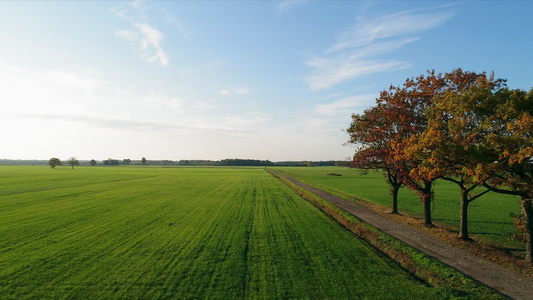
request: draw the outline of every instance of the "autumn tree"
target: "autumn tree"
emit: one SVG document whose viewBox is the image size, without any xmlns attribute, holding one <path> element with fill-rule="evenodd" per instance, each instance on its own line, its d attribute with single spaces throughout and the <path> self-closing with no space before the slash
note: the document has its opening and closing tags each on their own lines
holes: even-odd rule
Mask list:
<svg viewBox="0 0 533 300">
<path fill-rule="evenodd" d="M 493 115 L 492 108 L 499 104 L 495 102 L 495 95 L 505 87 L 505 81 L 501 79 L 494 79 L 492 75 L 488 77 L 483 73 L 466 72 L 461 69 L 457 69 L 443 77 L 446 83 L 443 92 L 434 96 L 433 101 L 426 111 L 428 122 L 426 130 L 411 140 L 403 150 L 404 153 L 409 153 L 408 157 L 416 159 L 419 163 L 411 170 L 411 174 L 420 178 L 434 178 L 439 177 L 457 184 L 461 192 L 461 205 L 459 237 L 463 239 L 469 239 L 468 226 L 468 208 L 470 203 L 485 194 L 488 190 L 479 190 L 480 182 L 476 181 L 471 174 L 471 170 L 475 169 L 477 164 L 486 164 L 494 160 L 494 156 L 484 151 L 480 144 L 486 135 L 480 126 L 486 126 L 485 121 Z"/>
<path fill-rule="evenodd" d="M 71 165 L 72 169 L 74 168 L 74 165 L 79 165 L 79 161 L 74 157 L 71 157 L 70 159 L 69 157 L 68 164 Z"/>
<path fill-rule="evenodd" d="M 377 105 L 382 106 L 383 116 L 391 128 L 394 135 L 390 137 L 390 162 L 399 181 L 419 195 L 424 207 L 424 222 L 426 226 L 433 226 L 431 215 L 431 205 L 433 197 L 432 186 L 434 181 L 439 177 L 435 174 L 428 174 L 420 176 L 412 170 L 417 169 L 421 162 L 417 156 L 406 150 L 417 141 L 419 135 L 426 129 L 428 122 L 425 112 L 432 102 L 434 97 L 447 89 L 445 77 L 449 74 L 437 74 L 433 71 L 428 71 L 429 74 L 409 79 L 400 87 L 391 86 L 388 90 L 382 92 L 377 100 Z"/>
<path fill-rule="evenodd" d="M 493 191 L 518 196 L 520 199 L 521 209 L 526 221 L 526 260 L 533 263 L 533 241 L 532 237 L 533 229 L 533 112 L 533 89 L 529 91 L 505 89 L 496 95 L 495 100 L 497 105 L 493 106 L 492 116 L 486 119 L 481 129 L 484 135 L 481 147 L 495 159 L 483 164 L 479 164 L 471 172 L 478 182 Z"/>
<path fill-rule="evenodd" d="M 445 167 L 435 167 L 436 160 L 432 155 L 432 149 L 422 146 L 425 140 L 432 139 L 436 131 L 431 131 L 428 113 L 432 107 L 439 107 L 440 103 L 436 103 L 437 99 L 441 99 L 448 95 L 468 95 L 479 86 L 478 80 L 485 83 L 481 89 L 490 95 L 491 91 L 500 87 L 503 81 L 499 81 L 487 83 L 486 74 L 477 74 L 473 72 L 466 72 L 461 69 L 456 69 L 451 72 L 437 74 L 433 71 L 429 72 L 426 76 L 422 75 L 416 78 L 410 79 L 400 88 L 391 88 L 388 97 L 379 98 L 391 106 L 390 113 L 398 129 L 397 138 L 392 141 L 393 156 L 400 179 L 404 184 L 419 194 L 424 204 L 424 217 L 426 226 L 431 226 L 432 183 L 439 178 L 455 179 L 455 174 Z M 455 182 L 465 187 L 465 183 L 460 180 Z M 447 113 L 454 114 L 453 110 Z"/>
<path fill-rule="evenodd" d="M 59 158 L 51 158 L 48 163 L 49 163 L 50 167 L 53 169 L 55 169 L 56 166 L 61 165 L 61 162 Z"/>
<path fill-rule="evenodd" d="M 390 187 L 390 193 L 392 197 L 392 214 L 398 214 L 398 192 L 402 185 L 398 177 L 394 166 L 391 162 L 391 147 L 390 143 L 395 134 L 394 128 L 386 116 L 386 112 L 381 105 L 365 110 L 362 115 L 353 114 L 351 126 L 346 130 L 350 137 L 349 143 L 357 145 L 357 150 L 350 163 L 350 167 L 364 170 L 364 174 L 370 170 L 383 170 L 386 180 Z"/>
</svg>

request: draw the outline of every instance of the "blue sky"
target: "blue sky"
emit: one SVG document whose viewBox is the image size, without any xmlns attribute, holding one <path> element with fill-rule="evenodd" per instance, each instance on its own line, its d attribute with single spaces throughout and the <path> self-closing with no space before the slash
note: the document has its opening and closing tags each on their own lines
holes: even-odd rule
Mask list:
<svg viewBox="0 0 533 300">
<path fill-rule="evenodd" d="M 87 159 L 204 159 L 247 158 L 277 160 L 342 160 L 353 155 L 353 147 L 343 145 L 349 138 L 343 130 L 349 126 L 351 113 L 359 113 L 373 105 L 380 91 L 433 69 L 439 72 L 447 72 L 459 67 L 471 71 L 495 72 L 496 77 L 508 79 L 510 88 L 531 89 L 533 75 L 533 27 L 530 21 L 533 1 L 458 1 L 454 2 L 420 1 L 148 1 L 122 2 L 99 1 L 0 1 L 0 88 L 2 141 L 0 145 L 0 158 L 23 159 L 47 159 L 51 157 Z"/>
</svg>

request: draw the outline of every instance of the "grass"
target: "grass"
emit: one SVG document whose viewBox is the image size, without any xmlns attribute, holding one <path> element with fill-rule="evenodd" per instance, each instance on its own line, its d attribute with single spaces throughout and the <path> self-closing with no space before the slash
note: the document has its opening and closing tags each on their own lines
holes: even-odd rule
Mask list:
<svg viewBox="0 0 533 300">
<path fill-rule="evenodd" d="M 254 298 L 374 298 L 385 299 L 450 298 L 457 294 L 443 287 L 424 283 L 378 251 L 339 225 L 262 169 L 186 168 L 101 168 L 79 167 L 74 169 L 35 167 L 0 167 L 0 293 L 2 299 L 92 299 L 142 298 L 165 299 L 215 298 L 219 299 Z"/>
<path fill-rule="evenodd" d="M 493 293 L 485 287 L 481 286 L 470 278 L 448 266 L 431 258 L 420 251 L 386 234 L 333 204 L 285 179 L 275 173 L 271 173 L 275 176 L 282 182 L 301 196 L 330 216 L 341 224 L 346 228 L 372 245 L 400 264 L 400 265 L 426 282 L 436 286 L 444 287 L 442 293 L 444 298 L 448 297 L 453 298 L 469 298 L 473 297 L 486 299 L 499 298 L 499 296 Z"/>
<path fill-rule="evenodd" d="M 360 171 L 343 167 L 319 167 L 313 168 L 291 167 L 276 167 L 275 170 L 281 171 L 307 183 L 328 189 L 348 199 L 355 197 L 391 208 L 391 199 L 388 186 L 383 175 L 379 172 L 372 172 L 363 176 Z M 493 193 L 488 193 L 470 204 L 469 213 L 469 228 L 473 239 L 480 240 L 485 240 L 495 244 L 500 247 L 524 250 L 525 246 L 508 238 L 515 230 L 512 219 L 509 215 L 511 212 L 518 213 L 520 209 L 518 197 Z M 434 186 L 435 198 L 433 202 L 432 217 L 434 221 L 454 230 L 458 230 L 460 218 L 460 193 L 458 187 L 452 183 L 445 181 L 437 181 Z M 416 194 L 406 188 L 401 188 L 399 195 L 398 207 L 401 213 L 405 213 L 419 218 L 423 217 L 423 206 Z M 328 176 L 329 173 L 341 174 L 343 176 Z"/>
</svg>

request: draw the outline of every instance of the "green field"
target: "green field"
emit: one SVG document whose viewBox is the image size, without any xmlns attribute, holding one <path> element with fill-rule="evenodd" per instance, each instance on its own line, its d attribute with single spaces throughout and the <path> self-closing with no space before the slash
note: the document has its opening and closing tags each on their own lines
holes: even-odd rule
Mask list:
<svg viewBox="0 0 533 300">
<path fill-rule="evenodd" d="M 342 167 L 317 167 L 313 168 L 297 167 L 275 167 L 274 169 L 290 175 L 302 181 L 374 202 L 391 207 L 392 199 L 389 193 L 389 188 L 382 173 L 378 171 L 363 175 L 359 170 Z M 526 248 L 517 242 L 509 239 L 509 235 L 515 232 L 512 218 L 509 216 L 510 212 L 518 213 L 520 209 L 518 197 L 493 193 L 489 193 L 469 204 L 469 228 L 473 239 L 484 239 L 505 247 L 520 249 Z M 435 197 L 433 202 L 432 217 L 434 221 L 446 224 L 458 230 L 460 218 L 460 190 L 455 184 L 445 181 L 439 180 L 434 185 Z M 417 194 L 404 187 L 399 192 L 398 206 L 399 210 L 421 218 L 423 214 L 423 206 Z M 343 176 L 327 176 L 331 173 L 340 174 Z"/>
<path fill-rule="evenodd" d="M 294 193 L 262 169 L 103 167 L 56 168 L 38 167 L 0 167 L 0 299 L 96 299 L 215 298 L 219 299 L 282 298 L 340 299 L 345 298 L 394 299 L 448 298 L 455 292 L 442 287 L 433 287 L 418 280 Z"/>
</svg>

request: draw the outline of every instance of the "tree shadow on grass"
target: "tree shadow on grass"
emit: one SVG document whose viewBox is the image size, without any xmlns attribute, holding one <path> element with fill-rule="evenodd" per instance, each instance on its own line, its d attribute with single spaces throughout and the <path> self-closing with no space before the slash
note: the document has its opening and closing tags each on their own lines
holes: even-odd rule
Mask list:
<svg viewBox="0 0 533 300">
<path fill-rule="evenodd" d="M 475 223 L 480 224 L 488 224 L 507 225 L 513 225 L 513 222 L 511 221 L 507 222 L 495 221 L 483 221 L 469 220 L 468 223 L 469 224 L 471 225 Z M 434 221 L 436 221 L 451 224 L 457 223 L 458 224 L 460 223 L 460 219 L 452 218 L 433 218 Z"/>
</svg>

